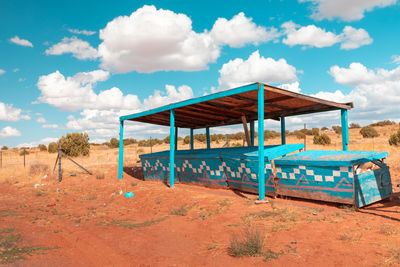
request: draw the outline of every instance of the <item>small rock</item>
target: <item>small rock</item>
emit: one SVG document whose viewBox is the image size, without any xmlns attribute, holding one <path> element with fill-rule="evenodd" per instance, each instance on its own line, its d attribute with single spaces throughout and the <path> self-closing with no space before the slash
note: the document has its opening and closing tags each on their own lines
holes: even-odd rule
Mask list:
<svg viewBox="0 0 400 267">
<path fill-rule="evenodd" d="M 317 215 L 319 214 L 315 211 L 311 214 L 316 215 Z"/>
<path fill-rule="evenodd" d="M 48 175 L 47 174 L 43 176 L 43 179 L 46 179 Z"/>
<path fill-rule="evenodd" d="M 58 188 L 57 187 L 56 192 L 60 192 L 60 189 Z"/>
</svg>

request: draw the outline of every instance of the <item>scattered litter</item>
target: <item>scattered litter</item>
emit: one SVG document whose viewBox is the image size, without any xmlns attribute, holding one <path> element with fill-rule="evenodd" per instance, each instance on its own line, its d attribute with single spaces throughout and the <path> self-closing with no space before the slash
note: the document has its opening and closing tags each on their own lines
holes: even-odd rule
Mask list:
<svg viewBox="0 0 400 267">
<path fill-rule="evenodd" d="M 41 186 L 45 186 L 45 184 L 41 184 Z"/>
<path fill-rule="evenodd" d="M 111 195 L 111 196 L 115 196 L 116 194 L 114 191 Z"/>
<path fill-rule="evenodd" d="M 48 175 L 47 174 L 43 176 L 43 179 L 46 179 Z"/>
<path fill-rule="evenodd" d="M 40 186 L 40 184 L 34 184 L 34 188 L 36 188 Z"/>
<path fill-rule="evenodd" d="M 107 203 L 105 202 L 101 205 L 105 207 L 106 205 L 107 207 Z"/>
<path fill-rule="evenodd" d="M 72 174 L 69 176 L 76 176 L 76 174 Z"/>
<path fill-rule="evenodd" d="M 198 204 L 198 201 L 193 201 L 194 204 Z"/>
<path fill-rule="evenodd" d="M 398 186 L 396 187 L 400 187 L 400 183 L 396 185 Z"/>
<path fill-rule="evenodd" d="M 19 181 L 15 181 L 14 184 L 20 183 L 19 182 Z"/>
<path fill-rule="evenodd" d="M 134 197 L 134 193 L 130 192 L 126 192 L 125 195 L 126 198 L 130 198 Z"/>
<path fill-rule="evenodd" d="M 206 217 L 205 215 L 202 215 L 202 216 L 203 221 Z"/>
<path fill-rule="evenodd" d="M 121 189 L 119 193 L 121 196 L 123 193 L 123 191 Z"/>
<path fill-rule="evenodd" d="M 316 215 L 317 215 L 319 214 L 315 211 L 311 214 Z"/>
<path fill-rule="evenodd" d="M 94 215 L 96 214 L 92 214 L 92 217 L 96 216 Z"/>
<path fill-rule="evenodd" d="M 77 227 L 78 227 L 81 225 L 79 224 L 74 225 Z"/>
<path fill-rule="evenodd" d="M 52 207 L 56 206 L 56 203 L 50 203 L 52 204 L 48 204 L 47 207 Z"/>
<path fill-rule="evenodd" d="M 57 187 L 56 192 L 60 192 L 60 189 L 58 188 Z"/>
</svg>

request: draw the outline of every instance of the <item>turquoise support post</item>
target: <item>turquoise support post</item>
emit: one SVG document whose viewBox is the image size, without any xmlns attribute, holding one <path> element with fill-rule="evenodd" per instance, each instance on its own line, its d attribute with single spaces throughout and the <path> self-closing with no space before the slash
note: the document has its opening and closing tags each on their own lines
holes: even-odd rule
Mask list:
<svg viewBox="0 0 400 267">
<path fill-rule="evenodd" d="M 258 172 L 259 194 L 259 200 L 264 200 L 265 198 L 265 185 L 264 162 L 264 85 L 260 83 L 260 86 L 258 90 Z"/>
<path fill-rule="evenodd" d="M 174 165 L 175 145 L 175 113 L 174 109 L 171 109 L 170 112 L 170 166 L 169 170 L 170 186 L 171 188 L 174 187 L 174 177 L 175 173 L 174 169 L 175 163 Z"/>
<path fill-rule="evenodd" d="M 119 151 L 118 168 L 118 180 L 122 179 L 123 177 L 123 157 L 124 153 L 123 142 L 123 134 L 124 122 L 122 119 L 120 122 L 120 134 L 119 147 Z"/>
<path fill-rule="evenodd" d="M 175 150 L 178 150 L 178 127 L 175 127 Z"/>
<path fill-rule="evenodd" d="M 282 145 L 286 144 L 286 140 L 285 127 L 285 117 L 281 117 L 281 143 Z"/>
<path fill-rule="evenodd" d="M 251 142 L 251 146 L 254 146 L 255 142 L 254 144 L 255 132 L 255 127 L 254 120 L 253 120 L 251 121 L 250 122 L 250 134 Z"/>
<path fill-rule="evenodd" d="M 194 135 L 193 131 L 194 131 L 191 127 L 190 132 L 190 149 L 193 150 L 194 148 Z"/>
<path fill-rule="evenodd" d="M 206 135 L 207 145 L 207 149 L 210 149 L 210 134 L 209 127 L 206 127 Z"/>
<path fill-rule="evenodd" d="M 342 134 L 342 145 L 343 151 L 348 151 L 349 138 L 348 127 L 348 113 L 346 109 L 341 109 L 341 116 Z"/>
</svg>

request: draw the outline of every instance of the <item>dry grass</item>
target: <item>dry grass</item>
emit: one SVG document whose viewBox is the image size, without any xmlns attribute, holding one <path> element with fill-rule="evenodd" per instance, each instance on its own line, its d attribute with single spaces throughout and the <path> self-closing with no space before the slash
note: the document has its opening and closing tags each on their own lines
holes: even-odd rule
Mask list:
<svg viewBox="0 0 400 267">
<path fill-rule="evenodd" d="M 263 255 L 264 241 L 264 234 L 261 233 L 261 231 L 253 227 L 249 226 L 244 229 L 244 232 L 240 238 L 235 232 L 231 237 L 229 251 L 230 255 L 235 257 L 248 256 L 259 256 Z"/>
<path fill-rule="evenodd" d="M 2 168 L 0 168 L 0 183 L 37 183 L 43 179 L 44 174 L 48 173 L 52 173 L 54 164 L 57 156 L 55 153 L 41 152 L 36 148 L 30 150 L 30 154 L 26 156 L 26 165 L 24 169 L 23 156 L 19 155 L 18 150 L 13 150 L 3 151 L 3 157 Z M 350 129 L 349 132 L 350 139 L 349 150 L 362 151 L 385 151 L 389 152 L 388 163 L 391 167 L 392 176 L 394 179 L 394 184 L 400 182 L 400 148 L 389 145 L 388 140 L 389 136 L 397 131 L 399 127 L 398 125 L 390 125 L 392 126 L 375 127 L 379 134 L 378 138 L 362 138 L 359 132 L 360 129 Z M 117 166 L 118 162 L 118 148 L 109 148 L 105 146 L 95 146 L 91 147 L 90 156 L 86 157 L 77 157 L 73 159 L 81 164 L 92 172 L 102 171 L 103 167 L 110 166 Z M 150 153 L 150 147 L 138 147 L 136 143 L 124 147 L 124 166 L 136 166 L 139 159 L 139 154 Z M 318 145 L 314 145 L 312 136 L 307 136 L 307 149 L 320 150 L 342 150 L 341 136 L 331 132 L 326 133 L 331 138 L 332 144 L 326 146 Z M 68 160 L 64 159 L 62 161 L 63 170 L 67 172 L 76 172 L 81 171 L 78 167 Z M 169 149 L 169 144 L 154 145 L 151 151 L 156 152 Z M 299 139 L 294 136 L 287 136 L 287 144 L 302 143 L 304 139 Z M 280 144 L 280 137 L 265 140 L 265 145 Z M 189 144 L 184 145 L 182 140 L 178 144 L 178 149 L 189 149 Z M 205 148 L 206 144 L 195 142 L 195 148 Z M 224 142 L 212 143 L 212 147 L 222 147 Z"/>
</svg>

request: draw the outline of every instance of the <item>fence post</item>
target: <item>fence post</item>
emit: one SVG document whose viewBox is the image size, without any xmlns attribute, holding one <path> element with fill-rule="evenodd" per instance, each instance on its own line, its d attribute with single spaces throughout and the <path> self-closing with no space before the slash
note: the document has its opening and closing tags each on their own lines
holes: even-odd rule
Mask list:
<svg viewBox="0 0 400 267">
<path fill-rule="evenodd" d="M 304 130 L 304 151 L 306 151 L 306 135 Z M 306 124 L 304 124 L 304 129 L 306 129 Z"/>
<path fill-rule="evenodd" d="M 25 146 L 23 151 L 24 157 L 24 168 L 26 165 L 26 160 L 25 159 L 26 155 L 26 151 Z"/>
<path fill-rule="evenodd" d="M 2 151 L 0 151 L 0 168 L 2 168 Z"/>
</svg>

